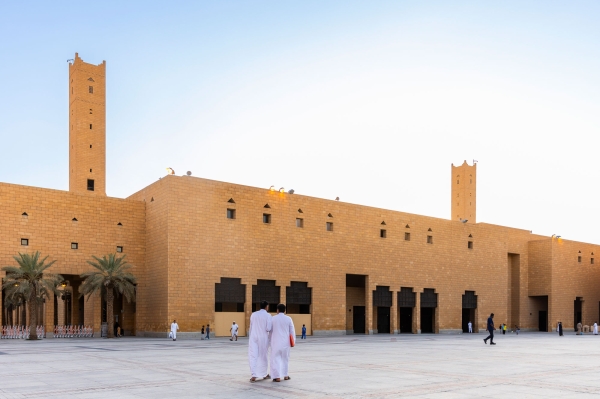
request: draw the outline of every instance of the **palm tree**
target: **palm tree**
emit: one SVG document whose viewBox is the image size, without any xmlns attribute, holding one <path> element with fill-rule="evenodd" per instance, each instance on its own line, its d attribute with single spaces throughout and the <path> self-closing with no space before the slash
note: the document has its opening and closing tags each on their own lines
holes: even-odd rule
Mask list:
<svg viewBox="0 0 600 399">
<path fill-rule="evenodd" d="M 57 287 L 59 283 L 63 280 L 62 276 L 45 272 L 49 268 L 56 262 L 54 261 L 46 263 L 48 256 L 40 259 L 41 255 L 38 250 L 32 255 L 19 253 L 19 255 L 13 257 L 20 267 L 10 266 L 3 267 L 2 270 L 6 272 L 6 276 L 3 281 L 2 288 L 5 290 L 7 299 L 17 302 L 24 298 L 29 305 L 30 323 L 30 340 L 37 340 L 37 325 L 38 305 L 44 298 L 48 298 L 51 293 L 59 293 Z"/>
<path fill-rule="evenodd" d="M 110 254 L 99 258 L 93 255 L 94 261 L 88 261 L 89 264 L 96 269 L 88 272 L 82 273 L 80 277 L 84 280 L 80 287 L 80 296 L 87 296 L 88 301 L 91 295 L 97 292 L 101 292 L 103 286 L 106 290 L 107 312 L 108 329 L 107 334 L 107 338 L 114 338 L 114 332 L 113 299 L 115 292 L 124 295 L 128 302 L 135 299 L 135 288 L 136 280 L 134 276 L 128 271 L 132 266 L 125 261 L 125 255 L 117 258 L 116 254 Z"/>
</svg>

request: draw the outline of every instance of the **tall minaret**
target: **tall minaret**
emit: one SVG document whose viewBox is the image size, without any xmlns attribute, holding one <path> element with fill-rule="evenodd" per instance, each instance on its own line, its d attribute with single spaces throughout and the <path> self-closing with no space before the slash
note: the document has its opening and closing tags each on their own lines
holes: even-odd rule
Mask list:
<svg viewBox="0 0 600 399">
<path fill-rule="evenodd" d="M 451 170 L 451 220 L 462 221 L 466 220 L 470 223 L 476 223 L 476 162 L 471 167 L 465 160 L 462 165 L 455 167 L 452 163 Z"/>
<path fill-rule="evenodd" d="M 106 195 L 106 101 L 105 81 L 106 61 L 98 65 L 84 63 L 76 52 L 73 62 L 69 67 L 69 191 L 101 195 Z"/>
</svg>

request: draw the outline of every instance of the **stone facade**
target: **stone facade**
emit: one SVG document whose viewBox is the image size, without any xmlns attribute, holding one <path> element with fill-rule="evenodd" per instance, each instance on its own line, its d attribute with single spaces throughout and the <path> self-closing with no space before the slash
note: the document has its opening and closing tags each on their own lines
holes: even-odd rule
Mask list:
<svg viewBox="0 0 600 399">
<path fill-rule="evenodd" d="M 7 265 L 18 252 L 38 250 L 58 261 L 52 270 L 70 279 L 69 289 L 77 297 L 78 274 L 89 269 L 86 259 L 114 252 L 121 245 L 138 278 L 136 303 L 114 307 L 127 332 L 150 336 L 164 336 L 171 321 L 176 318 L 183 336 L 197 336 L 203 325 L 227 325 L 217 313 L 230 313 L 247 329 L 254 304 L 264 296 L 275 302 L 288 302 L 297 320 L 310 320 L 310 333 L 321 334 L 423 332 L 460 333 L 468 320 L 473 322 L 475 332 L 484 329 L 487 316 L 494 311 L 496 322 L 533 330 L 552 330 L 560 319 L 566 329 L 572 328 L 579 317 L 585 325 L 598 321 L 600 299 L 598 266 L 593 260 L 600 246 L 535 235 L 530 231 L 476 222 L 476 168 L 467 164 L 451 168 L 451 220 L 441 219 L 187 176 L 167 176 L 123 200 L 104 196 L 103 144 L 91 158 L 72 150 L 70 192 L 0 183 L 0 264 Z M 94 132 L 94 143 L 105 143 L 103 100 L 95 103 L 91 116 L 84 100 L 71 100 L 70 111 L 84 128 L 92 116 L 100 131 Z M 99 297 L 71 308 L 73 323 L 93 324 L 98 330 L 103 316 Z M 104 64 L 90 69 L 76 56 L 70 75 L 79 64 L 82 75 L 77 84 L 85 87 L 89 74 L 96 83 L 94 94 L 104 98 Z M 55 318 L 65 319 L 65 308 L 59 300 L 45 303 L 46 325 L 51 326 Z M 96 179 L 94 195 L 81 187 L 91 172 Z M 71 146 L 80 148 L 89 131 L 76 136 L 71 132 Z M 415 293 L 410 302 L 398 301 L 402 286 Z M 386 301 L 376 295 L 378 285 L 385 288 Z M 217 283 L 230 290 L 220 294 L 217 302 Z M 29 239 L 25 247 L 20 239 Z"/>
</svg>

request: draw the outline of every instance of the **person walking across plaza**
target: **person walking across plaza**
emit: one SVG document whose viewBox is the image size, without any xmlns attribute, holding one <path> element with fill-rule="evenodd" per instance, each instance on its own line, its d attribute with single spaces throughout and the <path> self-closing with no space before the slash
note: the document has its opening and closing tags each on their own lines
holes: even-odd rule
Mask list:
<svg viewBox="0 0 600 399">
<path fill-rule="evenodd" d="M 496 345 L 493 341 L 494 335 L 494 331 L 495 329 L 493 320 L 494 316 L 493 312 L 491 314 L 487 321 L 487 331 L 489 331 L 489 336 L 483 340 L 486 345 L 487 343 L 488 338 L 490 341 L 490 345 Z"/>
<path fill-rule="evenodd" d="M 249 342 L 248 355 L 251 374 L 250 382 L 254 383 L 259 378 L 267 379 L 271 378 L 268 372 L 268 351 L 270 342 L 272 327 L 272 317 L 268 312 L 269 303 L 263 300 L 260 304 L 260 310 L 253 313 L 250 318 L 249 335 Z"/>
<path fill-rule="evenodd" d="M 504 336 L 506 333 L 507 325 L 505 324 L 503 324 L 502 333 Z"/>
<path fill-rule="evenodd" d="M 233 341 L 235 337 L 235 341 L 237 341 L 238 335 L 238 326 L 234 320 L 231 329 L 230 327 L 231 336 L 230 341 Z"/>
<path fill-rule="evenodd" d="M 301 332 L 302 332 L 301 339 L 306 339 L 306 328 L 305 324 L 303 324 Z"/>
<path fill-rule="evenodd" d="M 178 329 L 179 331 L 179 327 L 175 320 L 173 320 L 173 322 L 171 325 L 171 334 L 174 342 L 175 340 L 176 342 L 176 334 Z"/>
<path fill-rule="evenodd" d="M 205 338 L 205 326 L 203 325 L 201 329 L 201 340 L 204 340 Z"/>
<path fill-rule="evenodd" d="M 596 321 L 593 326 L 593 333 L 594 335 L 598 335 L 598 325 Z"/>
<path fill-rule="evenodd" d="M 562 322 L 559 321 L 558 326 L 558 328 L 559 336 L 563 336 L 563 329 Z"/>
<path fill-rule="evenodd" d="M 472 323 L 470 320 L 468 323 L 468 333 L 472 333 Z"/>
<path fill-rule="evenodd" d="M 576 327 L 577 327 L 577 331 L 576 334 L 579 335 L 583 335 L 583 329 L 582 324 L 583 323 L 579 322 Z"/>
<path fill-rule="evenodd" d="M 277 314 L 272 317 L 271 353 L 271 358 L 270 365 L 273 382 L 280 382 L 282 377 L 285 381 L 290 379 L 288 371 L 290 352 L 290 348 L 295 345 L 295 330 L 292 319 L 285 314 L 286 308 L 285 304 L 277 304 Z"/>
<path fill-rule="evenodd" d="M 206 337 L 205 337 L 207 340 L 210 339 L 210 324 L 207 324 L 206 331 Z"/>
</svg>

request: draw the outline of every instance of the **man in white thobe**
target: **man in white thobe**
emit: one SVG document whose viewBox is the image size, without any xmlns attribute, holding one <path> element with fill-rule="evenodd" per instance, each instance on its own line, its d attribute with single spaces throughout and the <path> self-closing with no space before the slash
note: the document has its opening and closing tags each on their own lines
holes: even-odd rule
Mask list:
<svg viewBox="0 0 600 399">
<path fill-rule="evenodd" d="M 177 325 L 176 320 L 173 320 L 173 322 L 171 325 L 171 334 L 174 342 L 175 340 L 176 342 L 176 333 L 179 328 L 178 323 Z"/>
<path fill-rule="evenodd" d="M 472 324 L 470 320 L 468 323 L 468 332 L 471 333 L 472 333 Z"/>
<path fill-rule="evenodd" d="M 271 360 L 270 364 L 271 370 L 271 376 L 274 382 L 280 382 L 282 378 L 289 381 L 288 368 L 291 344 L 295 342 L 295 331 L 292 319 L 285 314 L 286 306 L 280 303 L 277 307 L 277 314 L 272 319 L 271 350 Z"/>
<path fill-rule="evenodd" d="M 594 335 L 598 335 L 598 325 L 596 321 L 593 326 L 593 333 Z"/>
<path fill-rule="evenodd" d="M 231 329 L 230 327 L 231 335 L 230 341 L 233 341 L 235 337 L 235 341 L 237 341 L 238 333 L 238 326 L 234 320 Z"/>
<path fill-rule="evenodd" d="M 266 379 L 270 378 L 268 371 L 268 352 L 270 340 L 270 335 L 272 328 L 272 317 L 268 312 L 268 301 L 262 301 L 260 304 L 260 310 L 252 314 L 250 319 L 249 336 L 249 347 L 248 351 L 249 363 L 252 376 L 249 382 L 255 382 L 257 378 L 262 378 Z"/>
</svg>

